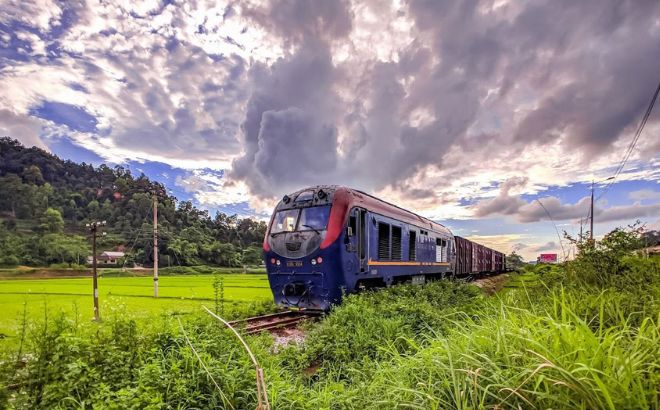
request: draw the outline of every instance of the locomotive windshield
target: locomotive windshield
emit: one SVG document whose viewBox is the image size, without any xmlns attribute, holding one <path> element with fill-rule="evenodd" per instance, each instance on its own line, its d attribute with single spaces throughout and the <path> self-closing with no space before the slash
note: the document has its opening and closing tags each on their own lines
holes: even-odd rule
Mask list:
<svg viewBox="0 0 660 410">
<path fill-rule="evenodd" d="M 292 209 L 290 210 L 281 211 L 276 213 L 272 228 L 271 229 L 271 233 L 276 233 L 288 231 L 289 232 L 294 231 L 296 226 L 299 213 L 299 209 Z"/>
<path fill-rule="evenodd" d="M 271 234 L 283 232 L 304 231 L 308 230 L 317 231 L 325 230 L 328 222 L 330 211 L 330 205 L 325 206 L 321 206 L 298 209 L 283 210 L 276 213 L 271 230 Z"/>
</svg>

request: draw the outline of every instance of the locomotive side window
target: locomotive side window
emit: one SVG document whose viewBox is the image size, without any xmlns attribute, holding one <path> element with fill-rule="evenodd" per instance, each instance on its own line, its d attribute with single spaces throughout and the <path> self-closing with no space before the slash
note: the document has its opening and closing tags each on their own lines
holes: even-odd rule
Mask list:
<svg viewBox="0 0 660 410">
<path fill-rule="evenodd" d="M 436 238 L 435 240 L 436 248 L 436 262 L 445 262 L 444 258 L 445 252 L 445 242 L 444 240 L 440 238 Z"/>
<path fill-rule="evenodd" d="M 366 210 L 359 210 L 359 217 L 360 221 L 359 226 L 360 231 L 359 244 L 359 255 L 361 262 L 361 271 L 366 271 L 365 257 L 366 259 L 367 237 L 367 221 Z"/>
<path fill-rule="evenodd" d="M 409 261 L 415 261 L 416 259 L 416 231 L 411 230 L 409 236 L 409 253 L 408 257 Z"/>
<path fill-rule="evenodd" d="M 383 223 L 378 223 L 378 259 L 383 260 L 390 259 L 390 225 Z"/>
<path fill-rule="evenodd" d="M 391 260 L 401 260 L 402 254 L 402 246 L 401 242 L 402 238 L 402 232 L 401 227 L 397 226 L 392 226 L 391 254 Z"/>
<path fill-rule="evenodd" d="M 351 234 L 354 235 L 357 233 L 357 224 L 356 217 L 352 215 L 351 215 L 349 219 L 349 226 Z"/>
</svg>

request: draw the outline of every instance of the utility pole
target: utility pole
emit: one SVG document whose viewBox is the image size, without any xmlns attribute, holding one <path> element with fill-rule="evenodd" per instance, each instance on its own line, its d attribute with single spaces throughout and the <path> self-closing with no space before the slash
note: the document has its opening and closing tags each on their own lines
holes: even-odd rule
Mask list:
<svg viewBox="0 0 660 410">
<path fill-rule="evenodd" d="M 590 240 L 593 244 L 594 221 L 594 186 L 595 182 L 592 178 L 591 192 L 590 211 Z M 599 183 L 607 181 L 612 180 L 616 177 L 612 176 L 604 180 L 600 181 L 599 182 Z"/>
<path fill-rule="evenodd" d="M 580 219 L 580 230 L 579 243 L 582 243 L 583 233 L 583 219 Z"/>
<path fill-rule="evenodd" d="M 92 249 L 93 285 L 94 318 L 95 321 L 100 321 L 100 317 L 98 295 L 98 286 L 97 263 L 96 241 L 97 239 L 98 227 L 106 224 L 106 221 L 98 222 L 99 221 L 94 221 L 85 225 L 90 229 L 90 231 L 92 238 Z M 107 234 L 104 231 L 102 234 L 103 235 Z"/>
<path fill-rule="evenodd" d="M 591 192 L 590 211 L 590 241 L 593 242 L 594 219 L 594 180 L 592 180 Z"/>
<path fill-rule="evenodd" d="M 154 297 L 157 298 L 158 296 L 158 220 L 157 222 L 158 202 L 156 192 L 154 192 L 153 197 L 153 240 L 154 262 L 154 271 L 153 275 L 154 287 Z"/>
</svg>

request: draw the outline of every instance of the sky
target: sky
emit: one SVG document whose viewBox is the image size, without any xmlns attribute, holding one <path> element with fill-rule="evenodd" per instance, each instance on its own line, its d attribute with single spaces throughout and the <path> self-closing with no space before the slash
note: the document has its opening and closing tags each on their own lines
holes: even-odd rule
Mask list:
<svg viewBox="0 0 660 410">
<path fill-rule="evenodd" d="M 563 232 L 576 236 L 588 213 L 591 184 L 595 180 L 595 237 L 639 220 L 652 229 L 660 229 L 660 107 L 655 108 L 617 179 L 601 182 L 616 174 L 660 80 L 660 2 L 653 0 L 444 1 L 440 0 L 352 1 L 335 0 L 209 1 L 0 1 L 0 134 L 78 162 L 120 164 L 164 183 L 173 195 L 209 210 L 267 219 L 278 199 L 288 192 L 316 184 L 341 184 L 361 189 L 449 226 L 454 233 L 533 260 L 542 252 L 571 253 Z"/>
</svg>

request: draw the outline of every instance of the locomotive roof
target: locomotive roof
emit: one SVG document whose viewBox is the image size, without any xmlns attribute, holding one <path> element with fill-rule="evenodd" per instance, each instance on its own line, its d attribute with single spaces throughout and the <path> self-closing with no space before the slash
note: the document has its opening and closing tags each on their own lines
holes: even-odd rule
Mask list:
<svg viewBox="0 0 660 410">
<path fill-rule="evenodd" d="M 451 231 L 443 225 L 416 214 L 410 211 L 359 190 L 344 186 L 332 185 L 320 185 L 316 186 L 308 187 L 297 191 L 287 196 L 294 198 L 301 193 L 306 191 L 322 189 L 328 193 L 333 195 L 342 191 L 348 194 L 349 205 L 349 209 L 353 206 L 361 206 L 369 210 L 391 218 L 406 222 L 424 229 L 428 229 L 445 233 L 451 236 Z"/>
<path fill-rule="evenodd" d="M 339 187 L 336 189 L 346 189 L 359 199 L 357 202 L 362 204 L 366 208 L 386 216 L 401 220 L 420 227 L 430 229 L 436 231 L 444 232 L 451 235 L 451 231 L 443 225 L 396 205 L 359 190 L 346 187 Z"/>
</svg>

